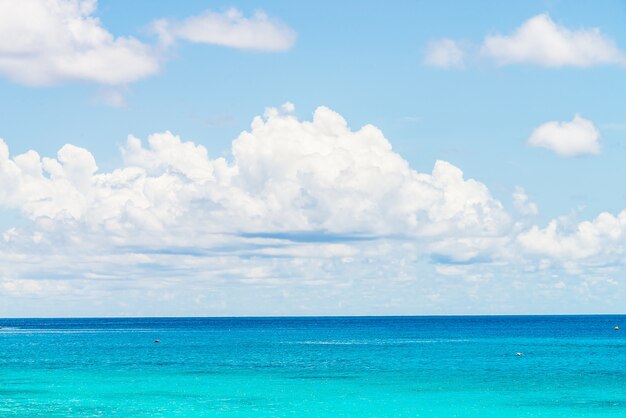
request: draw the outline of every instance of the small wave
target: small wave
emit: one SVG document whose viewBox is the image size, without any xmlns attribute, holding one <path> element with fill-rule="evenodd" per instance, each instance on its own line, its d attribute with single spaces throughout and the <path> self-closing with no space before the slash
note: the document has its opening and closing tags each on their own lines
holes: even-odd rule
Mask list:
<svg viewBox="0 0 626 418">
<path fill-rule="evenodd" d="M 0 328 L 0 333 L 13 334 L 87 334 L 110 333 L 134 333 L 141 332 L 146 333 L 150 332 L 152 333 L 164 332 L 168 330 L 162 329 L 134 328 L 106 329 L 104 328 L 98 329 L 72 329 L 50 328 L 27 328 L 5 327 Z"/>
<path fill-rule="evenodd" d="M 294 344 L 313 345 L 365 345 L 372 344 L 371 342 L 363 341 L 304 341 L 300 342 L 294 342 Z"/>
<path fill-rule="evenodd" d="M 316 340 L 308 341 L 286 342 L 284 343 L 290 344 L 313 345 L 392 345 L 415 344 L 445 343 L 453 343 L 468 342 L 471 340 L 463 339 L 417 339 L 413 340 L 403 339 L 392 339 L 388 340 L 344 340 L 346 341 L 338 340 Z"/>
</svg>

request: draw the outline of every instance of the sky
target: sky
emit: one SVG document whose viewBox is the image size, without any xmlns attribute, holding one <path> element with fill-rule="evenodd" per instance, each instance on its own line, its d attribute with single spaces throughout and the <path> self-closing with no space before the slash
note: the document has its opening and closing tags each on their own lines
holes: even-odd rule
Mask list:
<svg viewBox="0 0 626 418">
<path fill-rule="evenodd" d="M 626 3 L 622 1 L 431 2 L 317 1 L 242 1 L 0 0 L 0 317 L 531 314 L 623 313 L 626 296 L 626 191 L 623 185 L 626 156 Z"/>
</svg>

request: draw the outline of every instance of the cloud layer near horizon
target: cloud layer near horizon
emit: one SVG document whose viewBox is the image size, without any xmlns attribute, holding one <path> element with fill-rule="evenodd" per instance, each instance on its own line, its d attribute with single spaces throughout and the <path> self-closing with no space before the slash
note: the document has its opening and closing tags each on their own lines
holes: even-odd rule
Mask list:
<svg viewBox="0 0 626 418">
<path fill-rule="evenodd" d="M 0 206 L 19 210 L 32 222 L 4 230 L 0 247 L 0 287 L 6 296 L 43 297 L 48 292 L 84 300 L 86 291 L 94 299 L 118 286 L 133 292 L 156 292 L 160 287 L 188 300 L 196 287 L 233 285 L 287 289 L 296 284 L 320 289 L 319 297 L 352 286 L 365 286 L 366 282 L 421 283 L 423 303 L 435 303 L 443 296 L 423 279 L 434 274 L 453 282 L 461 279 L 475 286 L 487 286 L 497 275 L 525 287 L 518 277 L 529 272 L 549 283 L 556 269 L 564 269 L 569 274 L 586 274 L 619 262 L 625 246 L 624 215 L 601 214 L 595 221 L 577 224 L 556 219 L 545 228 L 528 224 L 525 220 L 539 211 L 522 188 L 515 189 L 512 200 L 522 217 L 516 220 L 480 181 L 464 178 L 462 170 L 445 161 L 436 162 L 431 173 L 416 172 L 391 146 L 380 130 L 369 124 L 353 131 L 339 114 L 323 106 L 316 109 L 311 120 L 298 120 L 290 103 L 278 109 L 269 108 L 232 142 L 231 158 L 210 158 L 204 146 L 185 141 L 168 131 L 150 136 L 146 144 L 131 135 L 122 149 L 124 166 L 109 172 L 100 172 L 90 151 L 69 144 L 61 148 L 55 158 L 41 157 L 35 150 L 11 157 L 5 142 L 0 142 Z M 614 285 L 601 279 L 602 287 Z M 423 275 L 430 264 L 435 270 Z"/>
</svg>

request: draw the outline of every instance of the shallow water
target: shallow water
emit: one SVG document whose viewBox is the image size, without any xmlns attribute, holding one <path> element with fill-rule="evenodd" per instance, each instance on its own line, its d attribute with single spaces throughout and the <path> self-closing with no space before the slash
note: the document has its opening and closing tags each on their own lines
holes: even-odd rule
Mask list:
<svg viewBox="0 0 626 418">
<path fill-rule="evenodd" d="M 532 317 L 388 317 L 366 318 L 231 318 L 57 319 L 0 319 L 0 416 L 300 416 L 540 417 L 626 417 L 626 316 L 536 316 Z M 614 331 L 614 325 L 624 324 L 624 331 Z"/>
</svg>

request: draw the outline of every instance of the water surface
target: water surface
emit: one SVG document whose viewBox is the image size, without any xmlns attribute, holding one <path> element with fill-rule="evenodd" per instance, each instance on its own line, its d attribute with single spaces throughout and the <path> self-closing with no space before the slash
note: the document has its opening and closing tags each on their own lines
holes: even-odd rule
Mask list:
<svg viewBox="0 0 626 418">
<path fill-rule="evenodd" d="M 387 416 L 468 417 L 626 417 L 626 316 L 504 316 L 500 317 L 356 317 L 313 318 L 162 318 L 114 319 L 0 319 L 0 416 L 78 417 L 83 416 L 292 416 L 296 417 L 323 416 L 383 417 Z M 623 332 L 613 329 L 623 323 Z"/>
</svg>

